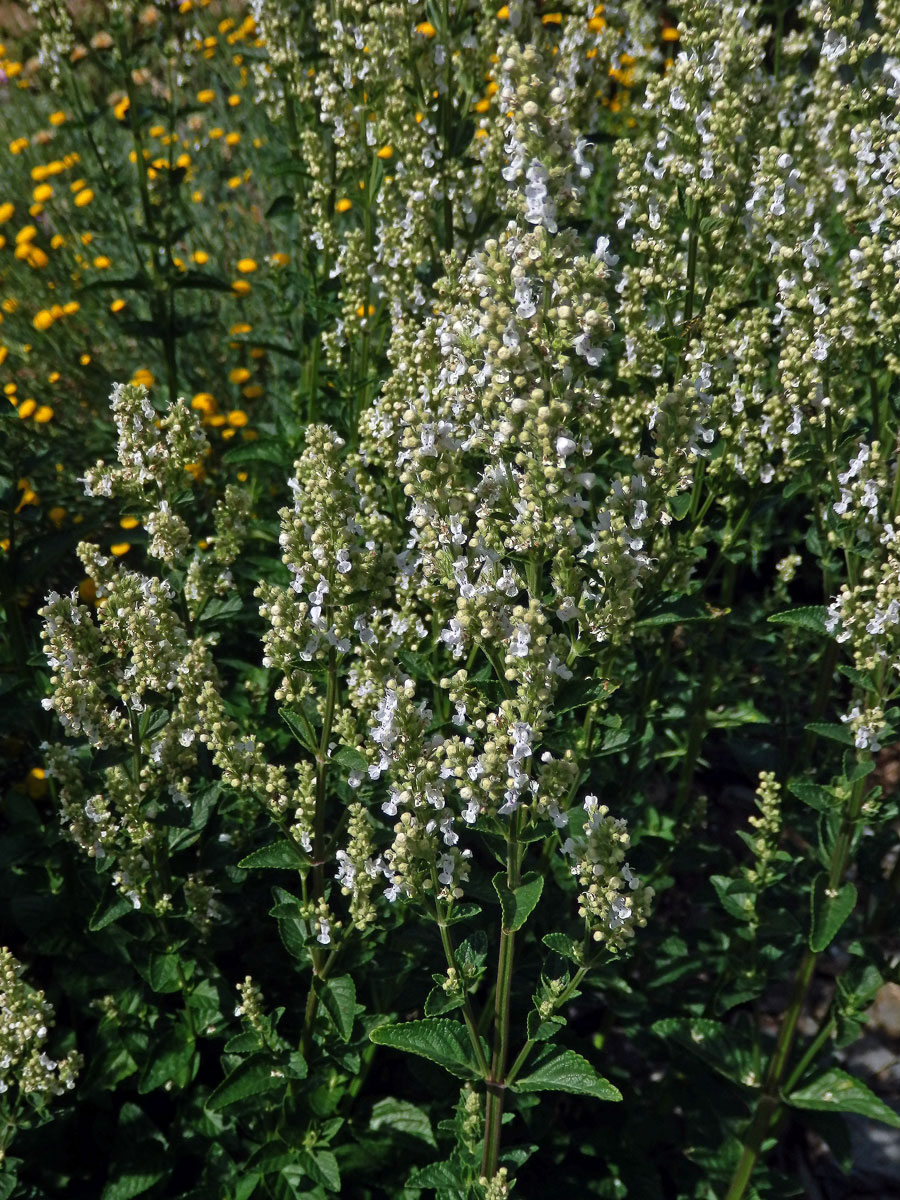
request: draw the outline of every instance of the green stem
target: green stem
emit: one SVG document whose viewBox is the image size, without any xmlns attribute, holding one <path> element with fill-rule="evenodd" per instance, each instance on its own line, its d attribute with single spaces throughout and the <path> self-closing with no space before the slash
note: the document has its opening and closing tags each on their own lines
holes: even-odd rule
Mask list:
<svg viewBox="0 0 900 1200">
<path fill-rule="evenodd" d="M 515 932 L 501 927 L 501 934 L 494 1011 L 494 1039 L 490 1075 L 487 1084 L 487 1093 L 481 1174 L 491 1180 L 498 1169 L 510 1034 L 510 1013 L 515 941 Z M 518 840 L 518 824 L 519 810 L 511 815 L 507 839 L 507 885 L 512 891 L 520 885 L 520 858 Z"/>
<path fill-rule="evenodd" d="M 463 1015 L 476 1058 L 483 1076 L 487 1080 L 490 1075 L 490 1069 L 486 1059 L 478 1032 L 478 1028 L 469 996 L 466 992 L 463 1007 Z M 459 974 L 453 945 L 446 923 L 437 911 L 436 918 L 448 967 L 454 970 L 459 980 Z M 431 870 L 437 885 L 436 870 L 434 865 Z M 465 986 L 460 978 L 460 985 Z"/>
<path fill-rule="evenodd" d="M 793 1045 L 798 1023 L 818 959 L 818 953 L 806 949 L 796 975 L 791 1000 L 780 1029 L 761 1093 L 745 1137 L 743 1150 L 724 1200 L 742 1200 L 751 1178 L 770 1128 L 781 1107 L 781 1092 L 787 1089 L 783 1079 Z M 829 889 L 836 889 L 846 869 L 865 791 L 865 777 L 855 782 L 840 830 L 831 853 L 829 868 Z M 830 1024 L 825 1025 L 790 1077 L 791 1086 L 810 1065 L 830 1032 Z"/>
</svg>

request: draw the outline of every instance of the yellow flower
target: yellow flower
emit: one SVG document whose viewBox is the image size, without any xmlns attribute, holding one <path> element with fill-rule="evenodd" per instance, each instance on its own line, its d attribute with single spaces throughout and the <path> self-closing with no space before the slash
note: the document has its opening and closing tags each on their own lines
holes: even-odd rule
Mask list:
<svg viewBox="0 0 900 1200">
<path fill-rule="evenodd" d="M 9 142 L 9 149 L 11 154 L 16 155 L 21 153 L 29 146 L 29 141 L 27 137 L 20 137 Z"/>
<path fill-rule="evenodd" d="M 121 298 L 117 298 L 110 304 L 110 311 L 113 313 L 117 313 L 123 310 L 126 306 L 127 301 Z"/>
<path fill-rule="evenodd" d="M 562 20 L 562 12 L 545 13 L 541 19 L 544 25 L 556 24 L 557 25 L 561 24 Z"/>
<path fill-rule="evenodd" d="M 53 419 L 54 413 L 52 407 L 45 405 L 40 405 L 34 415 L 34 421 L 41 424 L 46 423 Z"/>
<path fill-rule="evenodd" d="M 290 257 L 288 254 L 281 252 L 274 252 L 270 257 L 272 263 L 280 267 L 287 266 L 290 262 Z"/>
<path fill-rule="evenodd" d="M 17 411 L 20 418 L 25 419 L 32 415 L 35 411 L 37 407 L 36 403 L 32 398 L 28 398 L 20 404 Z"/>
<path fill-rule="evenodd" d="M 233 336 L 248 334 L 252 331 L 252 326 L 248 323 L 244 322 L 240 322 L 235 324 L 231 327 L 229 332 Z"/>
<path fill-rule="evenodd" d="M 394 156 L 393 146 L 387 145 L 380 148 L 377 152 L 377 156 L 379 159 L 386 160 Z"/>
<path fill-rule="evenodd" d="M 85 603 L 94 603 L 96 600 L 96 586 L 94 580 L 89 577 L 86 577 L 80 581 L 78 587 L 79 599 Z"/>
<path fill-rule="evenodd" d="M 42 269 L 47 266 L 49 260 L 46 254 L 41 248 L 34 246 L 29 246 L 27 256 L 27 261 L 30 266 L 35 269 Z"/>
<path fill-rule="evenodd" d="M 207 415 L 213 414 L 216 409 L 216 402 L 214 397 L 209 392 L 202 392 L 194 395 L 191 402 L 191 407 Z"/>
<path fill-rule="evenodd" d="M 17 233 L 15 239 L 17 245 L 30 242 L 37 236 L 37 228 L 33 225 L 28 225 L 21 228 Z"/>
<path fill-rule="evenodd" d="M 236 367 L 231 370 L 229 374 L 229 379 L 232 384 L 240 384 L 246 382 L 250 377 L 250 373 L 248 369 L 244 367 Z"/>
<path fill-rule="evenodd" d="M 112 544 L 110 547 L 110 553 L 116 557 L 120 557 L 128 553 L 131 548 L 131 543 L 126 542 Z"/>
<path fill-rule="evenodd" d="M 0 205 L 0 224 L 7 222 L 13 217 L 15 210 L 14 205 L 10 202 L 6 202 Z"/>
<path fill-rule="evenodd" d="M 50 245 L 52 249 L 57 250 L 61 248 L 65 243 L 65 239 L 62 235 L 57 233 L 52 236 Z"/>
<path fill-rule="evenodd" d="M 509 8 L 507 5 L 503 5 L 497 12 L 497 18 L 500 20 L 509 20 Z"/>
<path fill-rule="evenodd" d="M 204 104 L 212 103 L 215 99 L 215 92 L 211 89 L 203 89 L 197 93 L 197 99 L 199 103 Z"/>
<path fill-rule="evenodd" d="M 117 120 L 123 121 L 130 107 L 130 101 L 126 95 L 113 106 L 113 112 Z"/>
<path fill-rule="evenodd" d="M 142 385 L 148 388 L 153 386 L 155 379 L 149 369 L 143 367 L 134 373 L 130 383 L 134 386 Z"/>
<path fill-rule="evenodd" d="M 68 301 L 62 308 L 63 313 L 66 315 L 73 315 L 79 311 L 80 307 L 80 303 L 76 301 Z"/>
<path fill-rule="evenodd" d="M 346 197 L 342 197 L 337 202 L 335 206 L 337 213 L 343 213 L 349 211 L 352 207 L 352 201 Z"/>
<path fill-rule="evenodd" d="M 242 410 L 238 409 L 228 413 L 227 418 L 228 424 L 235 428 L 240 428 L 247 425 L 249 419 L 246 413 Z"/>
<path fill-rule="evenodd" d="M 64 519 L 66 514 L 66 509 L 60 506 L 56 506 L 48 510 L 47 516 L 54 525 L 59 527 Z"/>
<path fill-rule="evenodd" d="M 248 294 L 252 290 L 249 282 L 242 279 L 234 281 L 231 286 L 234 293 L 241 296 Z"/>
<path fill-rule="evenodd" d="M 33 324 L 38 331 L 46 331 L 54 323 L 54 318 L 51 312 L 47 310 L 41 310 L 34 315 Z"/>
<path fill-rule="evenodd" d="M 227 182 L 227 187 L 230 189 L 235 189 L 239 187 L 243 181 L 240 176 L 232 176 Z"/>
<path fill-rule="evenodd" d="M 33 767 L 29 771 L 26 777 L 25 784 L 29 798 L 34 800 L 42 798 L 46 793 L 48 789 L 45 770 L 39 767 Z"/>
<path fill-rule="evenodd" d="M 89 353 L 84 353 L 79 356 L 79 361 L 80 365 L 85 366 L 89 365 L 91 361 L 91 357 Z"/>
<path fill-rule="evenodd" d="M 241 258 L 236 265 L 238 271 L 243 274 L 249 274 L 255 272 L 257 269 L 257 264 L 255 260 L 251 258 Z"/>
<path fill-rule="evenodd" d="M 226 134 L 225 141 L 228 146 L 233 146 L 238 144 L 241 140 L 241 136 L 239 132 L 233 131 Z"/>
<path fill-rule="evenodd" d="M 241 102 L 241 97 L 235 94 L 231 94 L 228 98 L 227 102 L 230 107 L 234 107 L 238 106 Z"/>
<path fill-rule="evenodd" d="M 662 40 L 666 42 L 673 42 L 678 41 L 680 36 L 677 28 L 673 26 L 668 26 L 662 29 Z"/>
<path fill-rule="evenodd" d="M 243 395 L 248 399 L 256 399 L 262 395 L 262 387 L 259 385 L 249 385 L 241 389 Z"/>
<path fill-rule="evenodd" d="M 121 518 L 119 523 L 121 528 L 125 530 L 132 530 L 140 525 L 139 519 L 133 516 L 126 516 Z"/>
<path fill-rule="evenodd" d="M 94 200 L 94 194 L 91 188 L 86 187 L 77 193 L 74 199 L 75 205 L 80 208 L 87 206 Z"/>
<path fill-rule="evenodd" d="M 93 264 L 96 269 L 103 270 L 108 269 L 112 264 L 111 259 L 105 255 L 98 255 L 93 259 Z"/>
<path fill-rule="evenodd" d="M 48 375 L 47 379 L 50 384 L 54 384 L 58 382 L 61 377 L 60 373 L 57 371 L 53 371 Z"/>
<path fill-rule="evenodd" d="M 209 254 L 203 250 L 197 250 L 192 253 L 192 258 L 195 263 L 199 265 L 205 265 L 209 260 Z"/>
<path fill-rule="evenodd" d="M 417 33 L 427 38 L 431 38 L 435 36 L 437 31 L 433 24 L 428 21 L 423 21 L 415 26 L 415 28 Z"/>
</svg>

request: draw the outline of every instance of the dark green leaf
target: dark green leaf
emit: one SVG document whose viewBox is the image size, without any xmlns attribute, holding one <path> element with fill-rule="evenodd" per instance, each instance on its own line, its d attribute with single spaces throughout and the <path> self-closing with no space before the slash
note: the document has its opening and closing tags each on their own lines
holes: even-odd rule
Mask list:
<svg viewBox="0 0 900 1200">
<path fill-rule="evenodd" d="M 134 911 L 134 904 L 125 896 L 117 895 L 112 901 L 105 900 L 98 904 L 89 922 L 89 931 L 96 932 L 103 929 L 119 919 L 127 913 Z"/>
<path fill-rule="evenodd" d="M 580 965 L 582 960 L 580 948 L 571 937 L 559 932 L 545 934 L 542 940 L 544 944 L 563 958 Z"/>
<path fill-rule="evenodd" d="M 436 1148 L 436 1143 L 430 1119 L 424 1110 L 407 1101 L 386 1097 L 375 1103 L 369 1124 L 370 1130 L 375 1131 L 386 1129 L 401 1133 Z"/>
<path fill-rule="evenodd" d="M 769 615 L 768 622 L 802 629 L 822 635 L 826 633 L 825 623 L 827 618 L 827 609 L 823 606 L 806 606 Z"/>
<path fill-rule="evenodd" d="M 274 868 L 279 869 L 296 869 L 305 862 L 304 857 L 292 843 L 283 840 L 260 848 L 241 859 L 237 866 L 243 869 Z"/>
<path fill-rule="evenodd" d="M 247 1098 L 279 1088 L 284 1088 L 285 1082 L 283 1075 L 273 1073 L 276 1069 L 272 1056 L 264 1053 L 258 1053 L 239 1063 L 231 1072 L 214 1090 L 206 1102 L 206 1108 L 211 1111 L 220 1111 Z"/>
<path fill-rule="evenodd" d="M 795 780 L 787 782 L 788 790 L 803 803 L 819 812 L 827 812 L 834 809 L 837 799 L 830 790 L 822 786 L 806 780 Z"/>
<path fill-rule="evenodd" d="M 352 771 L 366 771 L 368 763 L 364 755 L 357 750 L 349 747 L 340 747 L 332 757 L 332 761 Z"/>
<path fill-rule="evenodd" d="M 812 1083 L 794 1091 L 785 1097 L 786 1103 L 796 1108 L 823 1111 L 851 1112 L 880 1122 L 900 1130 L 900 1115 L 881 1100 L 862 1081 L 838 1068 L 829 1068 Z"/>
<path fill-rule="evenodd" d="M 369 1037 L 375 1043 L 421 1056 L 443 1067 L 453 1074 L 463 1078 L 469 1078 L 479 1073 L 468 1036 L 463 1025 L 451 1020 L 436 1018 L 391 1025 L 379 1026 L 370 1032 Z"/>
<path fill-rule="evenodd" d="M 666 1041 L 682 1047 L 700 1058 L 715 1070 L 727 1078 L 746 1086 L 753 1086 L 756 1082 L 753 1051 L 749 1043 L 729 1027 L 717 1021 L 701 1018 L 666 1018 L 653 1023 L 652 1032 Z"/>
<path fill-rule="evenodd" d="M 356 992 L 354 983 L 349 974 L 328 980 L 324 984 L 317 982 L 316 990 L 323 1007 L 331 1018 L 343 1042 L 349 1041 L 351 1034 L 356 1011 Z"/>
<path fill-rule="evenodd" d="M 528 873 L 517 888 L 511 889 L 507 886 L 506 875 L 501 872 L 493 877 L 493 886 L 500 900 L 503 914 L 503 927 L 506 932 L 514 932 L 522 927 L 539 901 L 543 890 L 543 877 L 535 872 Z"/>
<path fill-rule="evenodd" d="M 846 725 L 814 722 L 808 724 L 804 727 L 806 732 L 811 732 L 825 738 L 850 746 L 854 745 L 854 738 L 852 732 Z"/>
<path fill-rule="evenodd" d="M 440 1016 L 457 1009 L 463 1006 L 465 1002 L 464 995 L 456 995 L 446 992 L 442 986 L 438 985 L 432 989 L 426 999 L 424 1009 L 426 1017 L 433 1017 Z"/>
<path fill-rule="evenodd" d="M 541 1059 L 537 1061 L 530 1074 L 512 1084 L 514 1091 L 521 1092 L 559 1091 L 590 1096 L 609 1101 L 618 1101 L 622 1099 L 621 1093 L 595 1070 L 587 1060 L 573 1051 L 549 1047 Z"/>
<path fill-rule="evenodd" d="M 744 878 L 732 879 L 725 876 L 715 875 L 710 877 L 710 881 L 715 889 L 724 909 L 733 917 L 738 920 L 747 921 L 753 917 L 755 910 L 755 894 L 749 883 Z"/>
<path fill-rule="evenodd" d="M 855 885 L 848 881 L 831 895 L 828 883 L 828 874 L 823 872 L 816 877 L 811 897 L 811 927 L 809 939 L 810 949 L 819 954 L 828 947 L 856 905 L 857 893 Z"/>
</svg>

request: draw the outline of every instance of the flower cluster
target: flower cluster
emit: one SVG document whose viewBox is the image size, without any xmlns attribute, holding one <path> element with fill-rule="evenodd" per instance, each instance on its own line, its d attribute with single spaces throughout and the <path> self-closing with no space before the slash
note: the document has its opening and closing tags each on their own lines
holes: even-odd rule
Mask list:
<svg viewBox="0 0 900 1200">
<path fill-rule="evenodd" d="M 47 1045 L 54 1022 L 54 1010 L 42 992 L 31 989 L 23 978 L 24 968 L 7 947 L 0 947 L 0 1095 L 16 1089 L 24 1095 L 53 1098 L 73 1089 L 82 1062 L 78 1053 L 71 1053 L 61 1059 L 54 1059 L 47 1053 Z"/>
</svg>

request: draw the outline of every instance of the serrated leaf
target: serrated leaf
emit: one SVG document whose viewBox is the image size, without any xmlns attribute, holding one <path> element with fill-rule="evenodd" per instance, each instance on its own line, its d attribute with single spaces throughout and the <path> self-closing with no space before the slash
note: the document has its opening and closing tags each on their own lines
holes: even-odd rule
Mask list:
<svg viewBox="0 0 900 1200">
<path fill-rule="evenodd" d="M 263 868 L 284 869 L 295 869 L 304 861 L 297 851 L 289 842 L 282 840 L 260 848 L 241 859 L 237 866 L 243 869 L 259 869 Z"/>
<path fill-rule="evenodd" d="M 523 879 L 521 884 L 513 889 L 508 888 L 506 875 L 501 872 L 493 877 L 493 886 L 500 900 L 503 917 L 503 929 L 507 932 L 514 932 L 522 927 L 539 901 L 543 890 L 543 877 L 535 872 L 528 873 Z"/>
<path fill-rule="evenodd" d="M 587 1060 L 573 1051 L 550 1047 L 528 1075 L 512 1084 L 513 1091 L 524 1093 L 546 1091 L 557 1091 L 590 1096 L 609 1101 L 621 1101 L 622 1096 L 618 1089 L 601 1076 Z"/>
<path fill-rule="evenodd" d="M 437 1146 L 430 1119 L 425 1111 L 409 1102 L 391 1097 L 385 1097 L 374 1104 L 369 1124 L 369 1129 L 376 1132 L 382 1129 L 389 1129 L 420 1141 L 434 1148 Z"/>
<path fill-rule="evenodd" d="M 556 1035 L 565 1024 L 565 1018 L 552 1016 L 548 1018 L 542 1018 L 536 1009 L 532 1009 L 527 1015 L 527 1035 L 529 1040 L 537 1042 L 545 1041 Z"/>
<path fill-rule="evenodd" d="M 846 725 L 814 722 L 804 726 L 805 732 L 811 732 L 827 739 L 851 746 L 855 743 L 852 732 Z"/>
<path fill-rule="evenodd" d="M 206 1108 L 211 1111 L 220 1111 L 247 1098 L 286 1086 L 282 1074 L 272 1074 L 276 1067 L 270 1054 L 260 1053 L 251 1056 L 238 1064 L 224 1080 L 216 1087 L 206 1102 Z"/>
<path fill-rule="evenodd" d="M 803 803 L 819 812 L 828 812 L 834 809 L 838 800 L 830 790 L 822 786 L 806 780 L 795 780 L 788 782 L 787 786 L 789 791 Z"/>
<path fill-rule="evenodd" d="M 298 715 L 289 709 L 283 707 L 278 710 L 280 716 L 290 730 L 295 739 L 305 748 L 314 754 L 318 749 L 312 744 L 305 724 Z"/>
<path fill-rule="evenodd" d="M 101 900 L 90 919 L 88 928 L 92 932 L 100 931 L 130 912 L 134 911 L 134 904 L 125 896 L 118 895 L 111 901 Z"/>
<path fill-rule="evenodd" d="M 146 977 L 149 984 L 154 991 L 160 993 L 172 993 L 181 990 L 182 984 L 182 978 L 178 956 L 174 954 L 151 954 L 149 962 Z"/>
<path fill-rule="evenodd" d="M 542 939 L 543 943 L 563 958 L 580 965 L 581 961 L 580 949 L 572 938 L 560 932 L 552 932 L 545 935 Z"/>
<path fill-rule="evenodd" d="M 369 1037 L 372 1042 L 426 1058 L 461 1078 L 470 1078 L 479 1074 L 469 1039 L 464 1026 L 452 1020 L 433 1018 L 404 1023 L 379 1026 L 370 1032 Z"/>
<path fill-rule="evenodd" d="M 464 1005 L 465 1001 L 464 996 L 451 994 L 445 991 L 442 986 L 438 985 L 431 990 L 426 999 L 424 1009 L 426 1017 L 436 1017 L 456 1010 Z"/>
<path fill-rule="evenodd" d="M 470 920 L 479 915 L 482 911 L 479 905 L 472 903 L 467 903 L 463 904 L 455 904 L 450 915 L 445 919 L 448 926 Z"/>
<path fill-rule="evenodd" d="M 410 1188 L 418 1188 L 441 1189 L 449 1188 L 463 1190 L 466 1186 L 466 1181 L 459 1165 L 451 1160 L 435 1163 L 414 1170 L 409 1176 L 406 1186 Z"/>
<path fill-rule="evenodd" d="M 666 1018 L 653 1023 L 652 1032 L 665 1040 L 687 1049 L 725 1077 L 746 1086 L 755 1086 L 757 1082 L 752 1047 L 731 1028 L 718 1021 L 701 1018 Z"/>
<path fill-rule="evenodd" d="M 785 1102 L 795 1108 L 822 1111 L 851 1112 L 883 1123 L 900 1130 L 900 1115 L 881 1100 L 859 1079 L 838 1068 L 829 1068 L 812 1083 L 794 1091 L 785 1097 Z"/>
<path fill-rule="evenodd" d="M 323 1007 L 333 1022 L 343 1042 L 349 1041 L 351 1034 L 356 1011 L 356 991 L 354 982 L 348 974 L 328 980 L 323 984 L 316 980 L 316 990 Z"/>
<path fill-rule="evenodd" d="M 366 771 L 368 766 L 368 762 L 363 754 L 357 750 L 349 747 L 340 747 L 332 757 L 332 761 L 352 771 Z"/>
<path fill-rule="evenodd" d="M 750 920 L 755 912 L 755 894 L 748 882 L 744 879 L 733 879 L 727 876 L 715 875 L 710 877 L 710 881 L 715 889 L 722 905 L 728 914 L 742 921 Z"/>
<path fill-rule="evenodd" d="M 828 875 L 824 872 L 817 875 L 811 895 L 811 926 L 809 938 L 810 949 L 819 954 L 830 945 L 837 933 L 855 907 L 857 898 L 857 890 L 854 884 L 848 881 L 833 894 L 829 894 Z"/>
<path fill-rule="evenodd" d="M 341 1186 L 340 1174 L 336 1158 L 332 1152 L 325 1150 L 315 1151 L 301 1150 L 298 1155 L 298 1164 L 306 1174 L 316 1183 L 324 1186 L 335 1192 L 339 1191 Z"/>
<path fill-rule="evenodd" d="M 811 632 L 824 635 L 826 631 L 827 609 L 823 606 L 806 606 L 773 614 L 768 617 L 768 623 L 779 624 L 791 627 L 801 628 Z"/>
</svg>

